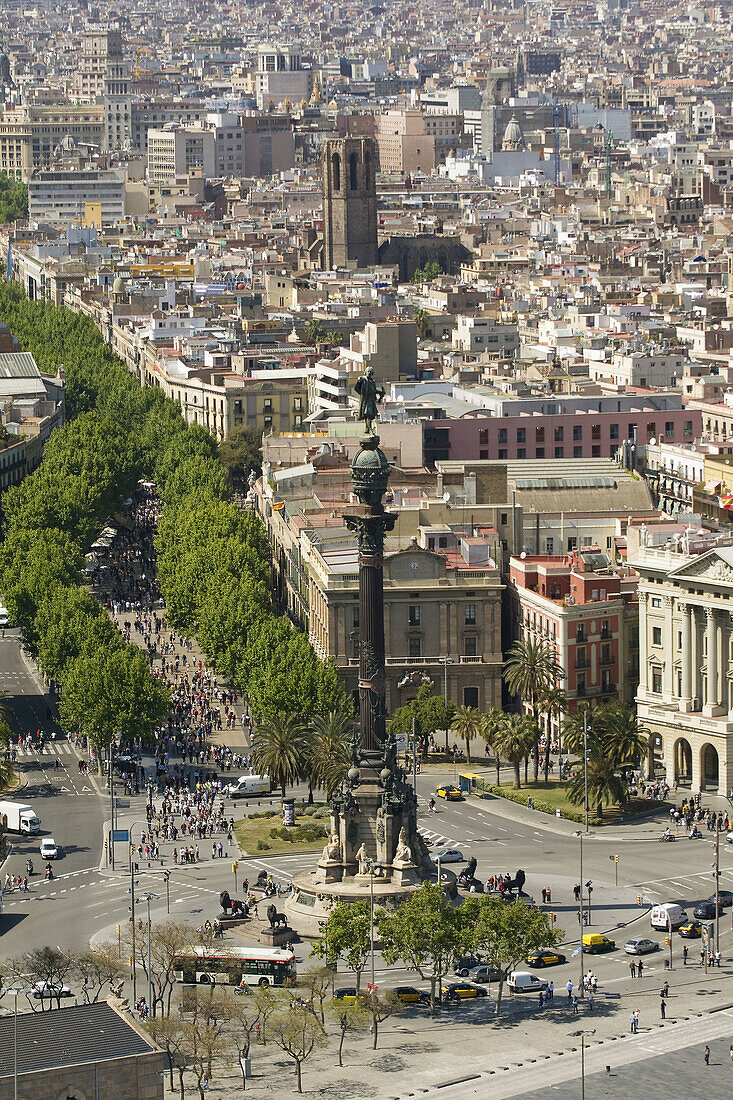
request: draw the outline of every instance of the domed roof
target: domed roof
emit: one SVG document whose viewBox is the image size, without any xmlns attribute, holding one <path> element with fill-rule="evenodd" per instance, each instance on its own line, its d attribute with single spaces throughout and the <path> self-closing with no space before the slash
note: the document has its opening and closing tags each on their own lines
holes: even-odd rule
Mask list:
<svg viewBox="0 0 733 1100">
<path fill-rule="evenodd" d="M 513 149 L 522 148 L 524 144 L 524 136 L 520 125 L 516 117 L 512 117 L 506 127 L 503 138 L 502 149 Z"/>
<path fill-rule="evenodd" d="M 125 291 L 125 283 L 121 276 L 117 275 L 113 280 L 112 289 L 113 294 L 123 294 Z"/>
</svg>

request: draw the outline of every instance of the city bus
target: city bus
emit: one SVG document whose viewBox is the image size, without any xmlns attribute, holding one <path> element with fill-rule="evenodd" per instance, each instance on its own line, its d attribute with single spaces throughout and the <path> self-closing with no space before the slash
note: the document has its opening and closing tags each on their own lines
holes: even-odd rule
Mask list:
<svg viewBox="0 0 733 1100">
<path fill-rule="evenodd" d="M 194 946 L 174 956 L 172 971 L 175 981 L 187 984 L 221 984 L 240 985 L 243 980 L 246 985 L 272 985 L 279 986 L 293 984 L 297 977 L 294 952 L 288 949 L 241 946 L 223 947 L 213 946 Z"/>
</svg>

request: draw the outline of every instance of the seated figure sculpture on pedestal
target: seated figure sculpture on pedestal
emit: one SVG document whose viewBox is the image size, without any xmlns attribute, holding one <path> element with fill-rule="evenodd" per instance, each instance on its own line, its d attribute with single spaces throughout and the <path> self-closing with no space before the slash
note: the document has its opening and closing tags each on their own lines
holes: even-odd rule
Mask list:
<svg viewBox="0 0 733 1100">
<path fill-rule="evenodd" d="M 393 864 L 412 864 L 412 852 L 408 842 L 407 829 L 403 826 L 400 830 L 397 847 Z"/>
</svg>

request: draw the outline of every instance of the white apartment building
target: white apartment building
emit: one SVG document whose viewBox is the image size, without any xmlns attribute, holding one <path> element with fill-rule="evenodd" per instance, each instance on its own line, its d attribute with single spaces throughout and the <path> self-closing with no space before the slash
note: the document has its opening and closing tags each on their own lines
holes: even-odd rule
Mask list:
<svg viewBox="0 0 733 1100">
<path fill-rule="evenodd" d="M 258 52 L 258 62 L 255 77 L 255 85 L 257 105 L 260 110 L 267 108 L 270 103 L 276 107 L 288 100 L 295 106 L 304 99 L 309 100 L 314 88 L 314 75 L 312 69 L 303 69 L 300 52 L 292 47 L 278 47 L 270 45 L 260 45 Z"/>
<path fill-rule="evenodd" d="M 59 170 L 37 172 L 29 182 L 28 189 L 29 215 L 30 219 L 68 225 L 86 218 L 87 224 L 96 224 L 95 207 L 99 209 L 102 227 L 120 224 L 125 214 L 125 175 L 123 171 L 112 169 L 98 169 L 81 171 Z"/>
<path fill-rule="evenodd" d="M 683 349 L 653 348 L 647 348 L 624 352 L 615 352 L 609 361 L 595 361 L 589 364 L 589 374 L 592 379 L 598 381 L 609 381 L 616 385 L 645 388 L 663 388 L 677 386 L 684 372 L 686 359 Z"/>
<path fill-rule="evenodd" d="M 216 176 L 215 157 L 216 134 L 214 130 L 202 126 L 186 127 L 171 125 L 161 130 L 152 129 L 148 131 L 148 175 L 150 182 L 162 184 L 174 177 L 187 174 L 193 169 L 200 169 L 206 179 Z"/>
<path fill-rule="evenodd" d="M 518 330 L 516 324 L 503 324 L 491 317 L 458 315 L 456 328 L 452 332 L 452 350 L 467 352 L 474 354 L 488 353 L 498 356 L 513 356 L 519 344 Z"/>
</svg>

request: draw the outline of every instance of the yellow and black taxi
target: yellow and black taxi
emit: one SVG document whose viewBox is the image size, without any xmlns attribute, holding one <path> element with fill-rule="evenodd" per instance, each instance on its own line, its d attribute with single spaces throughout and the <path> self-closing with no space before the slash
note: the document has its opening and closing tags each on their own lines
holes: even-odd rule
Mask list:
<svg viewBox="0 0 733 1100">
<path fill-rule="evenodd" d="M 366 1000 L 365 994 L 359 991 L 354 987 L 345 987 L 334 990 L 333 999 L 345 1005 L 353 1005 L 357 1003 L 364 1003 Z"/>
<path fill-rule="evenodd" d="M 441 991 L 442 998 L 445 1002 L 452 1003 L 456 1003 L 460 1001 L 484 997 L 488 995 L 486 989 L 472 984 L 468 982 L 457 982 L 442 986 Z"/>
<path fill-rule="evenodd" d="M 430 1003 L 430 995 L 427 991 L 411 986 L 400 986 L 392 988 L 391 993 L 400 1000 L 402 1004 L 420 1004 L 422 1005 Z"/>
<path fill-rule="evenodd" d="M 702 925 L 700 921 L 693 920 L 681 925 L 678 930 L 680 937 L 693 939 L 702 937 Z"/>
<path fill-rule="evenodd" d="M 436 795 L 448 801 L 458 801 L 463 800 L 463 794 L 459 788 L 452 784 L 447 783 L 441 785 L 436 788 Z"/>
<path fill-rule="evenodd" d="M 528 965 L 534 968 L 542 968 L 560 965 L 566 962 L 566 956 L 553 950 L 541 950 L 528 955 L 525 960 Z"/>
</svg>

